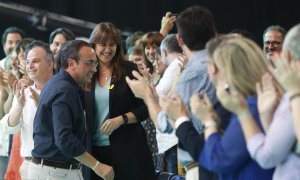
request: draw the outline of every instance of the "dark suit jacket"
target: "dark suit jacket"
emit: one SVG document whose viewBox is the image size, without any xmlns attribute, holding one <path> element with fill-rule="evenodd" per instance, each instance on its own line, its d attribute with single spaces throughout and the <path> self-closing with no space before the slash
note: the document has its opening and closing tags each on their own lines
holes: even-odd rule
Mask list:
<svg viewBox="0 0 300 180">
<path fill-rule="evenodd" d="M 192 157 L 194 161 L 198 162 L 201 153 L 205 143 L 204 134 L 203 132 L 199 134 L 193 125 L 192 122 L 188 121 L 181 124 L 176 130 L 176 135 L 178 138 L 180 147 L 188 152 Z M 214 107 L 218 116 L 222 119 L 220 123 L 222 131 L 226 129 L 232 114 L 223 108 L 220 103 L 216 103 Z M 218 178 L 217 174 L 213 173 L 209 171 L 205 168 L 201 166 L 199 166 L 199 179 L 213 180 L 217 180 Z"/>
<path fill-rule="evenodd" d="M 142 100 L 136 98 L 125 81 L 126 76 L 133 78 L 132 73 L 133 70 L 139 71 L 138 70 L 135 64 L 128 62 L 124 62 L 122 65 L 122 75 L 121 79 L 117 81 L 112 78 L 111 85 L 115 86 L 109 91 L 109 118 L 113 118 L 119 116 L 128 112 L 132 112 L 136 117 L 139 122 L 134 124 L 122 125 L 109 136 L 110 144 L 112 149 L 113 163 L 112 165 L 116 174 L 117 179 L 129 180 L 127 179 L 135 180 L 147 179 L 151 180 L 154 179 L 154 167 L 147 141 L 145 132 L 140 122 L 149 117 L 149 114 L 146 106 Z M 93 83 L 91 92 L 85 92 L 84 100 L 86 108 L 87 126 L 89 133 L 94 134 L 98 127 L 95 127 L 95 83 Z M 90 143 L 91 145 L 91 138 Z"/>
</svg>

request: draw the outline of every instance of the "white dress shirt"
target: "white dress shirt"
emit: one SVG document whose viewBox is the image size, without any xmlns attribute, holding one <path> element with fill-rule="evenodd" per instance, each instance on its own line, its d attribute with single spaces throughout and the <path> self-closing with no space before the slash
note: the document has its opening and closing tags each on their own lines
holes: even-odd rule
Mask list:
<svg viewBox="0 0 300 180">
<path fill-rule="evenodd" d="M 24 105 L 20 119 L 20 123 L 17 126 L 13 127 L 9 127 L 8 123 L 9 115 L 14 112 L 15 109 L 19 106 L 18 103 L 17 97 L 15 95 L 13 102 L 12 107 L 9 113 L 5 115 L 4 119 L 2 120 L 6 127 L 6 129 L 7 133 L 14 134 L 18 132 L 21 128 L 21 156 L 24 157 L 32 157 L 31 152 L 34 146 L 33 137 L 33 123 L 37 108 L 34 100 L 30 97 L 31 93 L 28 86 L 28 88 L 26 88 L 24 93 L 25 95 L 25 105 Z M 39 94 L 40 94 L 40 90 L 36 89 L 35 85 L 32 85 L 31 88 Z"/>
<path fill-rule="evenodd" d="M 177 57 L 176 60 L 175 58 L 169 66 L 168 66 L 159 82 L 159 83 L 156 87 L 156 91 L 158 95 L 167 95 L 171 90 L 173 86 L 174 82 L 174 81 L 178 79 L 176 79 L 179 74 L 180 76 L 180 68 L 178 64 L 181 63 L 179 59 L 178 61 Z"/>
</svg>

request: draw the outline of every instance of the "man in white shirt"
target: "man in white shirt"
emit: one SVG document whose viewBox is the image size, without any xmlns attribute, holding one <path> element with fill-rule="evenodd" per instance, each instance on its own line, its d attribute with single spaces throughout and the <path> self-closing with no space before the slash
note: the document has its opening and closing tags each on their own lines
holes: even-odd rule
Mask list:
<svg viewBox="0 0 300 180">
<path fill-rule="evenodd" d="M 20 168 L 20 172 L 22 180 L 27 179 L 28 165 L 32 157 L 31 152 L 34 146 L 33 137 L 33 122 L 36 111 L 40 93 L 42 88 L 46 83 L 53 75 L 53 70 L 54 58 L 52 53 L 48 45 L 40 41 L 35 41 L 27 47 L 26 51 L 27 57 L 26 62 L 26 70 L 30 78 L 30 79 L 34 81 L 34 85 L 30 86 L 26 89 L 19 83 L 15 85 L 15 91 L 16 93 L 14 98 L 12 107 L 9 113 L 5 115 L 1 121 L 1 124 L 6 127 L 8 133 L 17 133 L 21 128 L 21 156 L 25 158 L 25 160 Z"/>
<path fill-rule="evenodd" d="M 177 39 L 175 34 L 168 34 L 163 40 L 160 45 L 161 53 L 162 60 L 167 68 L 164 73 L 163 77 L 160 79 L 159 83 L 156 87 L 156 91 L 158 95 L 167 95 L 173 92 L 174 88 L 176 87 L 176 83 L 179 77 L 181 70 L 179 65 L 182 62 L 177 58 L 182 55 L 182 50 L 178 43 Z M 175 134 L 175 130 L 170 133 L 162 133 L 159 128 L 160 124 L 158 119 L 157 126 L 156 136 L 158 147 L 158 153 L 161 154 L 165 153 L 166 158 L 168 165 L 168 171 L 171 173 L 178 174 L 177 157 L 177 148 L 178 140 Z"/>
<path fill-rule="evenodd" d="M 167 68 L 164 73 L 163 77 L 161 78 L 159 83 L 156 87 L 156 92 L 157 90 L 158 95 L 168 95 L 171 91 L 173 86 L 174 88 L 180 74 L 181 69 L 180 68 L 181 61 L 178 57 L 182 56 L 182 50 L 178 43 L 177 39 L 175 34 L 170 34 L 164 38 L 160 45 L 162 61 Z"/>
</svg>

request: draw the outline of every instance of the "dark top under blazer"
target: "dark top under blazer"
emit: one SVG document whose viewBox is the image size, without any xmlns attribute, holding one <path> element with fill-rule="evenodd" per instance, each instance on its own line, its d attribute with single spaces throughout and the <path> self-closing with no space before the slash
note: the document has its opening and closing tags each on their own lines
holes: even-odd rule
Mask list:
<svg viewBox="0 0 300 180">
<path fill-rule="evenodd" d="M 113 163 L 112 165 L 118 180 L 120 179 L 129 180 L 127 179 L 136 180 L 147 179 L 151 180 L 154 179 L 154 167 L 147 141 L 145 132 L 140 122 L 149 117 L 149 114 L 146 106 L 142 100 L 135 97 L 125 80 L 126 75 L 133 80 L 132 71 L 134 70 L 138 71 L 137 67 L 135 64 L 128 62 L 124 62 L 122 65 L 122 75 L 121 79 L 117 81 L 112 78 L 111 85 L 115 86 L 109 91 L 109 118 L 113 118 L 129 112 L 132 112 L 137 118 L 138 122 L 133 124 L 122 125 L 109 136 L 110 144 L 112 149 Z M 95 119 L 95 82 L 93 84 L 90 92 L 85 92 L 85 102 L 87 122 L 88 132 L 94 134 L 97 129 Z M 87 141 L 91 143 L 91 140 Z"/>
</svg>

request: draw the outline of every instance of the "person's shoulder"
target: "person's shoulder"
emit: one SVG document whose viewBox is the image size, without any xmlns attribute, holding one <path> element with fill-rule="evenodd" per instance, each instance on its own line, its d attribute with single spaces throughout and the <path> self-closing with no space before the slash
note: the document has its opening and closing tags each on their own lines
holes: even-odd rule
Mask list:
<svg viewBox="0 0 300 180">
<path fill-rule="evenodd" d="M 48 81 L 45 85 L 45 89 L 52 91 L 58 91 L 62 92 L 65 91 L 69 91 L 73 89 L 73 86 L 71 86 L 70 82 L 69 82 L 64 78 L 59 75 L 59 74 L 54 75 L 49 81 L 48 79 Z"/>
<path fill-rule="evenodd" d="M 123 68 L 127 71 L 138 70 L 137 65 L 129 61 L 124 61 L 121 63 L 121 67 Z"/>
</svg>

